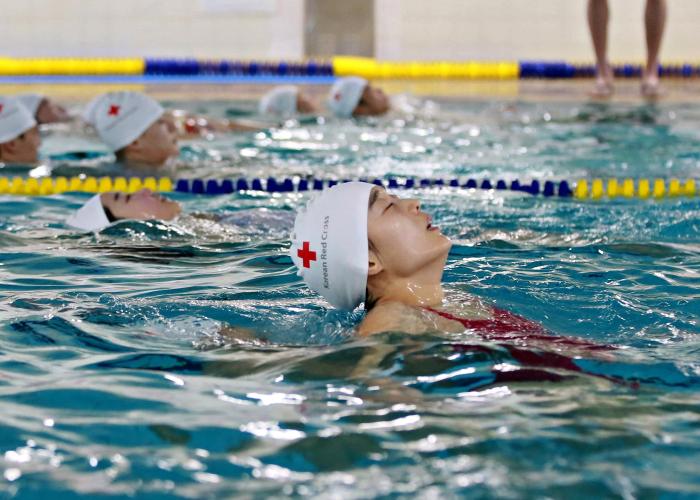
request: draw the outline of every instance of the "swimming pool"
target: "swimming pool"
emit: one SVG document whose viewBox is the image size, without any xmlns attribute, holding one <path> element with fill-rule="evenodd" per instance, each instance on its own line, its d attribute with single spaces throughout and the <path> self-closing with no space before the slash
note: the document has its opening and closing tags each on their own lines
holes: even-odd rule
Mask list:
<svg viewBox="0 0 700 500">
<path fill-rule="evenodd" d="M 408 337 L 393 333 L 365 340 L 352 339 L 348 331 L 361 315 L 333 312 L 301 285 L 286 254 L 289 228 L 206 224 L 187 219 L 181 224 L 127 222 L 108 229 L 96 237 L 68 232 L 61 221 L 88 196 L 74 193 L 50 197 L 3 197 L 0 206 L 0 361 L 4 494 L 21 496 L 90 495 L 197 498 L 230 496 L 449 497 L 696 497 L 700 495 L 700 302 L 700 203 L 699 199 L 573 201 L 506 192 L 433 189 L 413 192 L 454 242 L 445 277 L 450 295 L 473 293 L 542 323 L 553 332 L 621 347 L 609 359 L 584 356 L 576 361 L 582 373 L 549 366 L 523 366 L 506 350 L 468 335 Z M 182 176 L 216 177 L 312 174 L 325 177 L 404 175 L 567 179 L 592 176 L 697 177 L 700 170 L 700 104 L 595 104 L 543 101 L 438 99 L 439 111 L 343 124 L 307 120 L 258 133 L 189 142 L 185 147 Z M 245 208 L 284 214 L 303 204 L 308 194 L 251 192 L 215 197 L 174 194 L 186 210 L 230 214 Z M 259 329 L 273 345 L 228 345 L 217 333 L 220 323 Z M 245 115 L 255 104 L 178 100 L 180 107 L 216 114 Z M 90 138 L 68 139 L 58 131 L 46 138 L 45 152 L 58 155 L 77 146 L 99 150 Z M 95 168 L 68 162 L 55 168 Z"/>
</svg>

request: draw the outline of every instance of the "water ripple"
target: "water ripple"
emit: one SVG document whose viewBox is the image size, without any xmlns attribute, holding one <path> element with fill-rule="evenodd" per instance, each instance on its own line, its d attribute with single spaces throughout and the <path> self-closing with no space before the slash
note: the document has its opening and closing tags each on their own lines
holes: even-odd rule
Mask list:
<svg viewBox="0 0 700 500">
<path fill-rule="evenodd" d="M 361 498 L 698 497 L 700 452 L 700 294 L 700 205 L 696 199 L 580 201 L 532 197 L 521 193 L 428 189 L 411 192 L 454 242 L 444 277 L 451 301 L 468 300 L 470 293 L 542 323 L 552 334 L 605 346 L 583 351 L 562 341 L 489 342 L 471 332 L 409 336 L 396 332 L 358 340 L 352 330 L 363 315 L 331 310 L 301 283 L 287 254 L 290 214 L 307 201 L 308 193 L 239 193 L 215 198 L 172 193 L 188 213 L 214 214 L 208 220 L 189 215 L 171 223 L 125 221 L 95 235 L 74 233 L 62 223 L 88 196 L 74 192 L 52 197 L 2 197 L 0 208 L 0 452 L 4 495 L 22 498 L 51 496 L 175 498 L 282 497 Z M 580 176 L 687 177 L 697 175 L 699 106 L 666 104 L 653 106 L 441 101 L 403 116 L 339 122 L 308 118 L 261 132 L 187 142 L 181 176 L 219 177 L 312 175 L 337 178 L 379 175 L 505 178 L 575 178 Z M 228 103 L 180 103 L 194 111 L 237 116 L 254 109 L 232 109 Z M 65 160 L 55 171 L 95 171 L 105 159 L 99 156 L 89 162 Z M 50 131 L 46 150 L 58 155 L 71 146 L 69 136 Z M 231 337 L 231 331 L 255 333 L 249 341 Z M 256 227 L 255 212 L 274 214 Z"/>
</svg>

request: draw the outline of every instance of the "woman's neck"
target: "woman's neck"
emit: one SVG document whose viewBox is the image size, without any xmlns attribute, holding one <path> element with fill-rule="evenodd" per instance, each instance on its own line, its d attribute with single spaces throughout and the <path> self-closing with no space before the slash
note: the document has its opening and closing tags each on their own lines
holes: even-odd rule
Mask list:
<svg viewBox="0 0 700 500">
<path fill-rule="evenodd" d="M 434 284 L 430 285 L 410 283 L 407 283 L 402 286 L 393 286 L 386 290 L 378 300 L 378 304 L 389 302 L 399 302 L 406 305 L 418 307 L 437 306 L 441 304 L 444 296 L 441 284 Z"/>
<path fill-rule="evenodd" d="M 372 283 L 370 287 L 373 296 L 378 297 L 377 304 L 388 302 L 399 302 L 411 306 L 419 307 L 434 306 L 438 306 L 443 302 L 444 294 L 441 282 L 443 268 L 440 266 L 439 272 L 428 270 L 413 276 L 406 278 L 393 277 L 390 279 L 385 279 L 378 283 Z"/>
<path fill-rule="evenodd" d="M 156 172 L 160 173 L 159 170 L 163 165 L 150 162 L 135 155 L 134 156 L 126 158 L 123 163 L 127 169 L 135 173 L 140 175 L 147 174 L 152 174 Z"/>
</svg>

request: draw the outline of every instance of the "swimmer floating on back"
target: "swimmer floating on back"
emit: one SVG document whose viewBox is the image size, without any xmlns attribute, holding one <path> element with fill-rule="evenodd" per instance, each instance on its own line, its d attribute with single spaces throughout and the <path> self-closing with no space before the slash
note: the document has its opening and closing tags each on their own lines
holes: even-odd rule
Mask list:
<svg viewBox="0 0 700 500">
<path fill-rule="evenodd" d="M 337 117 L 346 118 L 364 116 L 377 116 L 385 114 L 390 110 L 390 100 L 380 88 L 372 85 L 365 79 L 357 77 L 345 77 L 337 80 L 330 89 L 327 100 L 327 109 Z M 293 116 L 298 113 L 303 114 L 319 112 L 319 107 L 296 86 L 281 86 L 273 89 L 264 95 L 259 102 L 259 113 L 285 117 Z"/>
<path fill-rule="evenodd" d="M 191 116 L 181 111 L 166 111 L 157 101 L 140 92 L 122 91 L 102 94 L 91 101 L 83 114 L 84 120 L 95 128 L 100 138 L 115 154 L 118 162 L 130 167 L 152 172 L 166 166 L 179 155 L 178 138 L 182 136 L 201 135 L 206 133 L 236 130 L 244 131 L 255 130 L 259 128 L 224 120 L 209 120 L 203 117 Z"/>
<path fill-rule="evenodd" d="M 17 94 L 17 99 L 21 102 L 34 118 L 39 125 L 55 123 L 61 123 L 71 121 L 72 118 L 66 109 L 55 101 L 44 95 L 33 93 Z"/>
<path fill-rule="evenodd" d="M 66 222 L 69 226 L 86 231 L 99 231 L 120 220 L 149 220 L 153 219 L 169 221 L 177 217 L 181 212 L 181 207 L 179 203 L 161 196 L 148 189 L 143 189 L 132 194 L 116 192 L 108 192 L 95 195 L 79 209 L 70 216 Z"/>
<path fill-rule="evenodd" d="M 589 356 L 609 360 L 611 346 L 594 344 L 581 339 L 551 335 L 539 324 L 517 315 L 487 304 L 475 297 L 467 300 L 453 301 L 445 297 L 441 280 L 451 244 L 414 199 L 401 199 L 388 193 L 382 188 L 366 183 L 352 182 L 338 185 L 322 193 L 299 212 L 295 222 L 290 255 L 305 283 L 336 307 L 351 310 L 364 302 L 367 314 L 356 330 L 361 337 L 388 331 L 415 334 L 434 332 L 473 333 L 483 340 L 495 343 L 521 366 L 517 369 L 492 368 L 494 384 L 516 381 L 560 381 L 569 377 L 563 373 L 585 373 L 617 383 L 627 384 L 618 378 L 587 371 L 577 363 L 576 357 Z M 378 366 L 386 353 L 380 344 L 360 361 L 354 373 L 363 374 L 369 368 Z M 452 343 L 455 353 L 496 353 L 491 347 L 476 343 Z M 222 332 L 243 339 L 242 332 L 234 330 Z"/>
<path fill-rule="evenodd" d="M 179 155 L 177 132 L 173 124 L 164 115 L 165 111 L 156 101 L 142 93 L 123 91 L 103 94 L 92 101 L 84 114 L 84 119 L 94 126 L 102 140 L 117 157 L 117 161 L 125 165 L 149 171 L 159 170 Z"/>
<path fill-rule="evenodd" d="M 150 220 L 173 221 L 181 215 L 182 209 L 180 203 L 146 189 L 134 193 L 108 192 L 95 195 L 69 217 L 66 222 L 68 226 L 85 231 L 97 232 L 123 220 Z M 195 219 L 211 221 L 228 226 L 237 226 L 247 232 L 287 232 L 292 224 L 291 212 L 282 210 L 270 210 L 262 208 L 238 210 L 227 215 L 204 213 L 188 214 Z"/>
<path fill-rule="evenodd" d="M 330 111 L 337 117 L 346 118 L 353 116 L 357 117 L 364 116 L 377 116 L 385 114 L 390 110 L 390 103 L 388 97 L 381 88 L 371 85 L 366 79 L 358 77 L 345 77 L 337 80 L 330 89 L 327 101 L 327 105 Z"/>
<path fill-rule="evenodd" d="M 298 213 L 295 223 L 290 254 L 299 274 L 310 288 L 320 294 L 335 307 L 351 310 L 364 303 L 367 314 L 357 329 L 360 336 L 392 331 L 409 333 L 473 331 L 488 341 L 527 341 L 538 344 L 566 346 L 585 351 L 608 349 L 576 338 L 550 336 L 541 325 L 509 312 L 492 306 L 474 297 L 466 302 L 455 303 L 446 299 L 442 285 L 442 276 L 452 242 L 432 223 L 431 217 L 420 209 L 420 203 L 414 199 L 401 199 L 372 184 L 356 182 L 338 185 L 323 192 Z"/>
</svg>

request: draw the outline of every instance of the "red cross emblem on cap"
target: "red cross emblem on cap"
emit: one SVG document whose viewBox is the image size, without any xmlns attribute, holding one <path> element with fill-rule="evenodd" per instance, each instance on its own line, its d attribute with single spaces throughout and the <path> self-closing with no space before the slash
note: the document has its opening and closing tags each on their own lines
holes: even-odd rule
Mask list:
<svg viewBox="0 0 700 500">
<path fill-rule="evenodd" d="M 334 95 L 334 99 L 337 101 L 340 101 L 342 96 L 340 92 L 339 92 Z"/>
<path fill-rule="evenodd" d="M 109 116 L 116 116 L 118 115 L 120 110 L 120 106 L 116 105 L 110 105 L 110 107 L 108 113 Z"/>
<path fill-rule="evenodd" d="M 317 253 L 310 250 L 310 244 L 308 241 L 304 241 L 301 249 L 298 249 L 297 254 L 300 259 L 302 259 L 302 263 L 303 267 L 307 268 L 311 268 L 311 262 L 317 260 Z"/>
</svg>

